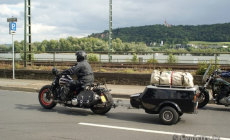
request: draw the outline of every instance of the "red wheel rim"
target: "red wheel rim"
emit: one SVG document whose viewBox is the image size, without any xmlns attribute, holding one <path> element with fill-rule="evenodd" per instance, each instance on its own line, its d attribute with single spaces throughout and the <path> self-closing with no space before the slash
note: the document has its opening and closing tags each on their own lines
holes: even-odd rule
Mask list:
<svg viewBox="0 0 230 140">
<path fill-rule="evenodd" d="M 44 89 L 41 94 L 40 97 L 41 101 L 43 105 L 48 106 L 52 104 L 53 100 L 52 98 L 48 99 L 46 98 L 48 97 L 46 97 L 48 93 L 47 94 L 48 89 Z"/>
</svg>

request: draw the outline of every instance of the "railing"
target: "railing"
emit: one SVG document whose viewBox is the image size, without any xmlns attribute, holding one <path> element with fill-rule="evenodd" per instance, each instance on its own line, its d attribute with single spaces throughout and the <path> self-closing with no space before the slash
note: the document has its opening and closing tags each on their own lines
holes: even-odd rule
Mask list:
<svg viewBox="0 0 230 140">
<path fill-rule="evenodd" d="M 112 59 L 110 63 L 111 63 L 115 64 L 110 66 L 116 68 L 129 67 L 131 67 L 126 64 L 129 64 L 133 66 L 130 68 L 141 66 L 139 67 L 148 68 L 156 67 L 156 64 L 153 65 L 153 63 L 149 63 L 147 62 L 151 59 L 156 59 L 157 61 L 157 65 L 163 67 L 170 66 L 173 68 L 177 67 L 181 67 L 181 69 L 188 68 L 196 69 L 199 62 L 205 62 L 210 63 L 211 60 L 213 64 L 219 64 L 227 68 L 229 66 L 230 68 L 230 53 L 214 53 L 208 56 L 204 56 L 208 54 L 194 53 L 172 53 L 177 60 L 176 63 L 169 63 L 168 60 L 168 56 L 169 52 L 141 52 L 137 53 L 137 61 L 133 61 L 133 54 L 136 52 L 115 52 L 117 53 L 112 53 Z M 37 52 L 33 52 L 32 55 L 33 55 L 32 64 L 35 65 L 41 65 L 45 66 L 52 65 L 52 66 L 65 65 L 67 66 L 72 65 L 76 62 L 75 52 L 49 52 L 45 53 Z M 105 64 L 110 62 L 109 61 L 109 60 L 107 52 L 94 52 L 97 56 L 99 60 L 98 62 L 93 64 L 103 67 L 104 66 L 109 66 Z M 12 62 L 12 53 L 10 52 L 0 52 L 0 60 L 1 62 L 10 63 L 11 60 Z M 21 53 L 17 52 L 15 54 L 15 61 L 21 64 L 25 61 L 21 59 L 20 54 Z M 91 52 L 86 52 L 89 53 Z"/>
</svg>

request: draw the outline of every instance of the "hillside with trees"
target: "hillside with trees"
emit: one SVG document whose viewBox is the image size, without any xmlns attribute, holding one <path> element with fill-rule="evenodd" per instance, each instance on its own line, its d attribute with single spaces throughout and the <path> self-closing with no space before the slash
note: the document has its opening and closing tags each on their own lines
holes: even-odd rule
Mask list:
<svg viewBox="0 0 230 140">
<path fill-rule="evenodd" d="M 202 53 L 206 55 L 211 55 L 215 52 L 230 52 L 230 23 L 223 24 L 203 25 L 192 26 L 192 25 L 165 26 L 163 25 L 155 25 L 136 27 L 131 27 L 115 29 L 113 31 L 112 52 L 119 53 L 133 52 L 137 53 L 144 52 L 163 51 L 169 53 L 196 53 L 202 55 Z M 41 53 L 46 52 L 54 51 L 59 52 L 67 51 L 72 52 L 78 50 L 84 50 L 88 52 L 108 52 L 108 31 L 105 31 L 102 33 L 93 34 L 88 37 L 82 38 L 71 37 L 65 38 L 61 38 L 57 40 L 44 40 L 40 42 L 32 42 L 32 51 Z M 22 52 L 23 48 L 24 40 L 20 41 L 15 41 L 14 43 L 16 52 Z M 0 52 L 12 51 L 12 47 L 5 45 L 0 45 Z M 164 41 L 164 45 L 160 45 L 160 41 Z"/>
<path fill-rule="evenodd" d="M 134 27 L 118 28 L 113 30 L 113 34 L 112 37 L 115 38 L 120 38 L 122 41 L 127 42 L 143 42 L 147 44 L 148 45 L 150 45 L 155 42 L 159 44 L 162 40 L 163 41 L 167 44 L 187 44 L 189 40 L 190 41 L 198 41 L 219 42 L 229 42 L 230 40 L 230 23 L 226 23 L 222 24 L 202 25 L 179 25 L 175 26 L 155 25 L 144 26 Z M 104 40 L 108 40 L 108 31 L 104 31 L 103 33 L 99 33 L 91 34 L 90 37 L 96 37 Z"/>
</svg>

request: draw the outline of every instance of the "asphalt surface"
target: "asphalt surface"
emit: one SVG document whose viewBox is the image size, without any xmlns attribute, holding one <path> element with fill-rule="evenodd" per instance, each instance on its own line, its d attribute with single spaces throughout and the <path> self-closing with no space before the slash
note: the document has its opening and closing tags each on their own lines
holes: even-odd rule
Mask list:
<svg viewBox="0 0 230 140">
<path fill-rule="evenodd" d="M 181 119 L 177 124 L 169 126 L 160 124 L 159 120 L 157 115 L 146 114 L 143 109 L 129 109 L 129 100 L 122 100 L 119 104 L 120 106 L 114 109 L 105 115 L 96 115 L 87 109 L 69 108 L 58 105 L 54 109 L 50 110 L 43 109 L 38 102 L 37 93 L 31 92 L 0 90 L 0 140 L 38 140 L 42 139 L 47 140 L 103 140 L 121 140 L 125 139 L 140 140 L 172 140 L 175 134 L 181 133 L 179 134 L 202 135 L 203 137 L 210 136 L 218 136 L 225 139 L 230 138 L 229 128 L 230 124 L 230 108 L 222 106 L 213 105 L 209 105 L 203 109 L 199 110 L 197 114 L 184 114 Z"/>
</svg>

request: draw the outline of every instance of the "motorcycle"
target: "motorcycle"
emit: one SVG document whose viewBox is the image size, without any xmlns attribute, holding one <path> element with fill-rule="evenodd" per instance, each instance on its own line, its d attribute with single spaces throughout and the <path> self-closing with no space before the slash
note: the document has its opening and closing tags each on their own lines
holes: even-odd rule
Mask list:
<svg viewBox="0 0 230 140">
<path fill-rule="evenodd" d="M 62 98 L 65 91 L 68 87 L 68 83 L 73 79 L 68 75 L 65 75 L 59 74 L 58 70 L 55 68 L 52 69 L 52 74 L 55 75 L 54 81 L 53 81 L 51 85 L 46 85 L 41 88 L 39 92 L 38 97 L 40 103 L 42 107 L 46 109 L 50 109 L 54 108 L 57 104 L 58 103 L 68 107 L 87 108 L 89 109 L 96 114 L 105 114 L 110 111 L 110 110 L 114 105 L 113 99 L 112 96 L 107 88 L 105 84 L 92 84 L 84 86 L 83 85 L 80 91 L 76 89 L 77 90 L 72 90 L 67 94 L 65 98 Z M 101 86 L 104 85 L 104 87 Z"/>
<path fill-rule="evenodd" d="M 210 70 L 211 66 L 210 64 L 209 66 L 205 73 L 204 73 L 202 81 L 205 82 L 204 86 L 199 87 L 200 92 L 198 96 L 198 108 L 202 108 L 203 107 L 208 103 L 210 99 L 210 95 L 208 89 L 207 91 L 207 86 L 210 86 L 212 91 L 213 100 L 216 102 L 214 103 L 218 105 L 222 105 L 229 106 L 230 104 L 230 83 L 221 78 L 221 71 L 219 70 L 215 70 L 209 77 L 208 74 Z"/>
</svg>

